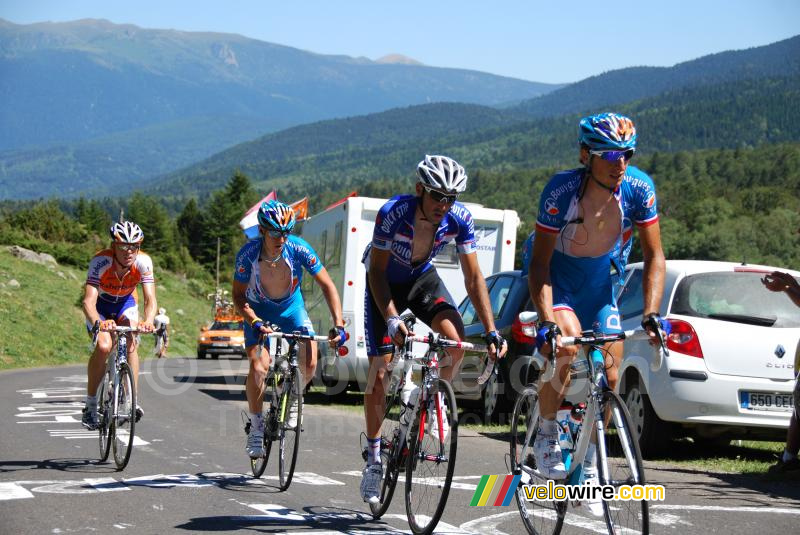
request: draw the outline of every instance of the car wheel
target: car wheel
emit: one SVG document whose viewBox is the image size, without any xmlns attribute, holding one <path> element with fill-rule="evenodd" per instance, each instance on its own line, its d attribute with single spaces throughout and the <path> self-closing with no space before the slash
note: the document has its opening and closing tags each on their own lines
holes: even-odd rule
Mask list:
<svg viewBox="0 0 800 535">
<path fill-rule="evenodd" d="M 490 424 L 497 419 L 499 404 L 500 404 L 499 383 L 498 377 L 496 374 L 492 374 L 485 384 L 482 393 L 482 412 L 483 422 L 486 424 Z"/>
<path fill-rule="evenodd" d="M 656 415 L 645 389 L 638 379 L 633 384 L 627 387 L 624 399 L 631 416 L 633 426 L 639 438 L 641 453 L 644 458 L 651 458 L 662 451 L 669 436 L 665 434 L 668 430 L 665 422 Z"/>
<path fill-rule="evenodd" d="M 205 353 L 199 350 L 197 352 L 197 359 L 204 359 L 205 357 Z"/>
</svg>

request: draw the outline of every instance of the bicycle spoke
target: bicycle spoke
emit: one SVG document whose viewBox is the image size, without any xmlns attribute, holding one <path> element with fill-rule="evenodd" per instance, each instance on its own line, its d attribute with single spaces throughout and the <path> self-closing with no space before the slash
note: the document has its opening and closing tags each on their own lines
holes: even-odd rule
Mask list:
<svg viewBox="0 0 800 535">
<path fill-rule="evenodd" d="M 284 393 L 282 398 L 280 410 L 283 416 L 279 424 L 280 439 L 279 444 L 279 474 L 280 490 L 284 491 L 289 488 L 294 472 L 299 448 L 303 403 L 301 391 L 302 378 L 298 371 L 295 376 L 291 376 L 284 381 Z M 292 428 L 288 424 L 291 403 L 297 404 L 297 420 Z"/>
<path fill-rule="evenodd" d="M 520 475 L 522 484 L 546 484 L 546 479 L 535 474 L 536 464 L 532 453 L 532 445 L 538 425 L 538 395 L 536 389 L 528 387 L 517 397 L 511 421 L 510 459 L 511 474 Z M 566 512 L 567 503 L 552 501 L 527 501 L 521 484 L 515 494 L 516 502 L 526 529 L 529 533 L 536 535 L 558 534 L 561 530 Z"/>
<path fill-rule="evenodd" d="M 411 529 L 415 533 L 430 533 L 438 522 L 443 512 L 448 496 L 456 461 L 458 416 L 455 397 L 449 382 L 439 379 L 438 389 L 432 387 L 427 407 L 420 407 L 415 421 L 409 431 L 409 454 L 406 465 L 406 480 L 405 487 L 406 509 Z M 436 389 L 443 397 L 437 412 Z"/>
<path fill-rule="evenodd" d="M 404 448 L 405 440 L 400 444 L 401 439 L 400 416 L 404 409 L 400 401 L 400 390 L 387 393 L 385 414 L 381 429 L 381 459 L 383 471 L 379 502 L 375 504 L 369 504 L 372 515 L 376 519 L 380 518 L 389 507 L 395 490 L 401 465 L 404 461 L 403 452 L 399 448 Z"/>
<path fill-rule="evenodd" d="M 604 433 L 604 448 L 597 448 L 600 455 L 605 450 L 605 459 L 598 459 L 601 483 L 615 486 L 645 484 L 642 460 L 638 445 L 632 434 L 629 414 L 621 398 L 615 392 L 604 392 L 603 403 L 606 408 L 606 414 L 610 414 L 608 426 Z M 649 528 L 648 505 L 647 501 L 603 501 L 604 512 L 609 531 L 615 533 L 647 533 Z"/>
<path fill-rule="evenodd" d="M 123 470 L 128 462 L 131 454 L 134 438 L 136 402 L 136 396 L 131 373 L 127 364 L 121 364 L 119 371 L 118 384 L 115 389 L 113 409 L 113 451 L 115 463 L 118 470 Z"/>
</svg>

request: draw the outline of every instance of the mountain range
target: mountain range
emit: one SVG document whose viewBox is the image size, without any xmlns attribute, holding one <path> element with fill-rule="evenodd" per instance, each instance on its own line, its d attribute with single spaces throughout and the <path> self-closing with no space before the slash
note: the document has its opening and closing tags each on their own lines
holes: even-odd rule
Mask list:
<svg viewBox="0 0 800 535">
<path fill-rule="evenodd" d="M 401 55 L 372 60 L 339 56 L 326 56 L 228 34 L 152 30 L 94 20 L 19 26 L 0 19 L 0 199 L 116 195 L 141 188 L 177 197 L 200 195 L 222 186 L 235 170 L 240 168 L 266 188 L 271 184 L 297 184 L 300 179 L 344 184 L 373 177 L 404 177 L 409 163 L 424 152 L 445 151 L 461 157 L 471 166 L 501 167 L 511 161 L 528 166 L 559 164 L 574 159 L 570 156 L 577 115 L 613 107 L 637 114 L 646 124 L 660 125 L 654 133 L 676 133 L 675 125 L 696 123 L 698 115 L 712 117 L 716 100 L 727 103 L 716 117 L 735 123 L 740 109 L 746 116 L 733 129 L 744 136 L 733 140 L 714 132 L 683 134 L 650 143 L 650 150 L 685 148 L 699 137 L 701 146 L 713 147 L 793 139 L 797 128 L 779 119 L 781 106 L 796 99 L 800 69 L 800 36 L 762 47 L 715 54 L 669 67 L 633 67 L 605 73 L 565 86 L 521 81 L 478 72 L 427 67 Z"/>
</svg>

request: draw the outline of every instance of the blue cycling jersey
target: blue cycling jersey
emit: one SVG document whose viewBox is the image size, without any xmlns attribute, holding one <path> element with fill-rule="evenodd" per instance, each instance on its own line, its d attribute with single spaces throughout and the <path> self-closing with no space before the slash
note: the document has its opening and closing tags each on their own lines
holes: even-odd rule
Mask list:
<svg viewBox="0 0 800 535">
<path fill-rule="evenodd" d="M 567 256 L 575 256 L 570 253 L 571 236 L 575 232 L 574 223 L 579 214 L 579 191 L 585 172 L 582 167 L 556 174 L 546 185 L 540 199 L 539 212 L 535 229 L 541 232 L 556 233 L 565 238 L 556 241 L 556 251 Z M 621 184 L 614 193 L 619 204 L 621 219 L 621 235 L 612 249 L 605 256 L 608 260 L 612 257 L 624 268 L 631 250 L 633 225 L 645 227 L 658 222 L 656 194 L 654 184 L 648 175 L 634 166 L 629 166 Z M 606 260 L 605 267 L 609 266 Z"/>
<path fill-rule="evenodd" d="M 574 310 L 583 328 L 590 328 L 606 332 L 617 332 L 622 328 L 615 300 L 616 286 L 621 280 L 614 272 L 622 274 L 632 247 L 632 232 L 634 224 L 642 228 L 658 222 L 656 195 L 654 184 L 648 175 L 635 167 L 629 166 L 620 185 L 614 193 L 618 203 L 621 220 L 620 234 L 613 246 L 604 254 L 594 257 L 578 256 L 572 252 L 573 238 L 581 222 L 579 210 L 580 191 L 585 175 L 585 169 L 579 168 L 556 174 L 545 187 L 541 195 L 535 232 L 558 234 L 550 265 L 550 275 L 553 294 L 553 310 Z"/>
<path fill-rule="evenodd" d="M 414 234 L 414 219 L 418 198 L 413 195 L 399 195 L 392 198 L 381 207 L 376 218 L 372 242 L 366 249 L 363 260 L 368 270 L 371 247 L 391 252 L 386 274 L 388 281 L 393 284 L 409 282 L 416 279 L 432 267 L 431 260 L 453 239 L 460 254 L 468 254 L 477 251 L 474 233 L 474 223 L 470 211 L 462 204 L 456 201 L 443 219 L 434 235 L 433 245 L 427 260 L 413 266 L 411 262 Z"/>
<path fill-rule="evenodd" d="M 323 267 L 319 258 L 311 246 L 304 239 L 290 234 L 282 249 L 282 259 L 290 267 L 291 283 L 286 294 L 276 299 L 268 297 L 263 289 L 258 263 L 262 248 L 263 238 L 258 238 L 250 241 L 241 248 L 236 257 L 234 279 L 240 282 L 247 283 L 246 298 L 252 303 L 284 303 L 294 294 L 299 292 L 304 268 L 313 276 L 317 274 Z"/>
</svg>

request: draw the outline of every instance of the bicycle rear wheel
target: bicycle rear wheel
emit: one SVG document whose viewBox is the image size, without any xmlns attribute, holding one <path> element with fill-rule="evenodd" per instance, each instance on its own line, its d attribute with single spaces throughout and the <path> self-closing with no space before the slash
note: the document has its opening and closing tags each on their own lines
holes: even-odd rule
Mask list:
<svg viewBox="0 0 800 535">
<path fill-rule="evenodd" d="M 374 504 L 369 504 L 372 515 L 375 519 L 379 519 L 389 507 L 395 490 L 400 468 L 404 459 L 399 448 L 403 448 L 406 443 L 400 444 L 400 416 L 403 410 L 399 390 L 395 390 L 386 394 L 386 407 L 381 430 L 381 460 L 383 472 L 381 483 L 379 502 Z"/>
<path fill-rule="evenodd" d="M 129 461 L 134 440 L 136 403 L 136 394 L 131 372 L 127 364 L 122 363 L 118 375 L 118 383 L 115 388 L 115 400 L 112 404 L 113 416 L 113 453 L 117 470 L 123 470 Z"/>
<path fill-rule="evenodd" d="M 602 449 L 598 447 L 598 471 L 601 484 L 617 487 L 624 485 L 643 485 L 645 481 L 644 470 L 640 451 L 631 422 L 631 418 L 624 401 L 614 392 L 608 391 L 603 394 L 602 402 L 609 422 L 605 431 L 605 464 L 600 454 Z M 649 533 L 648 501 L 623 501 L 603 501 L 604 516 L 610 533 Z"/>
<path fill-rule="evenodd" d="M 521 475 L 521 485 L 516 489 L 515 497 L 523 523 L 528 533 L 535 535 L 559 534 L 562 528 L 567 508 L 567 501 L 527 501 L 522 484 L 541 485 L 547 484 L 547 479 L 536 476 L 532 471 L 537 468 L 533 454 L 532 445 L 538 429 L 538 393 L 535 387 L 527 387 L 517 398 L 512 415 L 510 447 L 510 466 L 512 475 Z M 525 443 L 528 429 L 532 429 L 529 442 Z"/>
<path fill-rule="evenodd" d="M 409 431 L 409 453 L 406 463 L 405 502 L 410 528 L 416 534 L 429 534 L 434 530 L 444 510 L 451 485 L 456 460 L 458 429 L 458 414 L 455 396 L 450 383 L 440 378 L 428 392 L 427 406 L 421 406 Z M 431 417 L 436 420 L 436 428 L 428 421 Z"/>
<path fill-rule="evenodd" d="M 303 408 L 302 377 L 296 369 L 289 380 L 284 383 L 284 393 L 282 397 L 281 408 L 283 414 L 279 421 L 279 482 L 281 491 L 287 490 L 291 482 L 294 472 L 299 448 Z M 287 426 L 291 403 L 297 403 L 297 420 L 294 427 Z"/>
<path fill-rule="evenodd" d="M 111 390 L 111 379 L 108 371 L 106 371 L 97 390 L 96 397 L 98 406 L 99 438 L 100 462 L 105 462 L 108 458 L 110 453 L 112 440 L 111 425 L 111 416 L 110 414 L 112 405 Z"/>
</svg>

